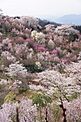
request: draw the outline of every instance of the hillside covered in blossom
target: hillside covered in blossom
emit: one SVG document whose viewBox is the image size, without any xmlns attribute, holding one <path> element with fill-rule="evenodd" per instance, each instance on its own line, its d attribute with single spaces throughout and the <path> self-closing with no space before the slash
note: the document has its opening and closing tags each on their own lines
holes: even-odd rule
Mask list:
<svg viewBox="0 0 81 122">
<path fill-rule="evenodd" d="M 0 15 L 0 122 L 81 122 L 81 26 L 63 25 L 36 18 L 26 16 L 20 17 L 12 17 Z"/>
</svg>

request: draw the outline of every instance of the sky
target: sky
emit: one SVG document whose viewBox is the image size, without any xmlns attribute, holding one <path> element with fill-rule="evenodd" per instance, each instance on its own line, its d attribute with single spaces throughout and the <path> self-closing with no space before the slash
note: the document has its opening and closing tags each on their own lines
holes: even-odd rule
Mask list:
<svg viewBox="0 0 81 122">
<path fill-rule="evenodd" d="M 37 16 L 35 17 L 42 16 L 51 16 L 58 17 L 69 14 L 81 14 L 81 0 L 0 0 L 0 9 L 2 9 L 4 14 L 11 16 Z"/>
</svg>

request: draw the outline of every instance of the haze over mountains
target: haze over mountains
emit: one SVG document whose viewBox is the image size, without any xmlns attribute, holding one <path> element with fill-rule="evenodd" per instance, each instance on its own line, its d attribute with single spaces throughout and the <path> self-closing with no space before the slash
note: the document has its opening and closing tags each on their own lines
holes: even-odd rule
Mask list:
<svg viewBox="0 0 81 122">
<path fill-rule="evenodd" d="M 60 17 L 54 20 L 57 22 L 64 24 L 72 24 L 81 25 L 81 14 L 79 15 L 71 14 L 73 15 L 66 15 L 62 17 Z"/>
<path fill-rule="evenodd" d="M 81 14 L 78 15 L 74 14 L 68 14 L 70 15 L 65 15 L 61 17 L 56 18 L 53 16 L 49 16 L 41 17 L 50 21 L 52 21 L 57 23 L 66 24 L 70 24 L 81 25 Z"/>
</svg>

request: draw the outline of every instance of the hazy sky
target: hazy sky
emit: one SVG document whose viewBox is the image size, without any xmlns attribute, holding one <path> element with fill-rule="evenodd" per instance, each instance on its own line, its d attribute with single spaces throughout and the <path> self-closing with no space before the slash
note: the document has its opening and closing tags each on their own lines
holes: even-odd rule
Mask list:
<svg viewBox="0 0 81 122">
<path fill-rule="evenodd" d="M 22 16 L 26 15 L 31 16 L 49 15 L 51 16 L 52 15 L 57 17 L 58 16 L 62 16 L 68 14 L 81 14 L 81 0 L 0 0 L 0 9 L 2 9 L 5 14 L 13 16 L 19 15 Z"/>
</svg>

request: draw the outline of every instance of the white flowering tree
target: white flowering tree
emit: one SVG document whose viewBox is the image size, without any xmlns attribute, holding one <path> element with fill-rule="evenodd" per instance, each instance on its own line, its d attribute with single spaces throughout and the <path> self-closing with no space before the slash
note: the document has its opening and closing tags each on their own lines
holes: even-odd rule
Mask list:
<svg viewBox="0 0 81 122">
<path fill-rule="evenodd" d="M 19 77 L 23 78 L 27 78 L 26 77 L 28 73 L 27 74 L 27 69 L 25 67 L 24 68 L 22 64 L 19 64 L 19 62 L 15 62 L 15 63 L 9 65 L 9 67 L 7 69 L 8 73 L 7 74 L 12 77 L 15 76 L 13 77 L 18 77 L 19 79 Z"/>
<path fill-rule="evenodd" d="M 0 109 L 0 122 L 36 122 L 37 109 L 35 105 L 33 105 L 31 100 L 27 99 L 29 100 L 22 99 L 19 104 L 18 102 L 15 103 L 6 103 L 2 105 L 2 109 Z"/>
</svg>

